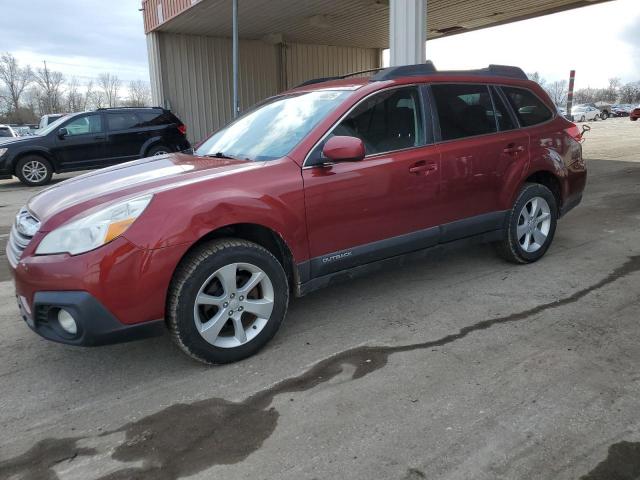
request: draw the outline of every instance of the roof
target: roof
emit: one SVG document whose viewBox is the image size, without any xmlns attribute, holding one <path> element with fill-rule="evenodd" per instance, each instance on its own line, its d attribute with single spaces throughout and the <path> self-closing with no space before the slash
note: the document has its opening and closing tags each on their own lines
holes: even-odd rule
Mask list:
<svg viewBox="0 0 640 480">
<path fill-rule="evenodd" d="M 247 39 L 262 39 L 269 36 L 291 42 L 378 48 L 387 48 L 389 44 L 389 0 L 244 0 L 239 2 L 239 23 L 240 37 Z M 436 38 L 539 16 L 612 0 L 428 0 L 427 13 L 428 38 Z M 157 30 L 165 32 L 222 37 L 231 37 L 232 2 L 227 0 L 142 0 L 146 32 Z"/>
<path fill-rule="evenodd" d="M 523 70 L 518 67 L 503 65 L 490 65 L 486 68 L 471 70 L 437 70 L 433 62 L 429 61 L 422 64 L 383 68 L 361 72 L 356 72 L 340 76 L 330 77 L 324 77 L 308 80 L 297 86 L 296 88 L 311 90 L 324 89 L 356 89 L 370 83 L 395 80 L 399 82 L 421 80 L 432 80 L 436 78 L 440 80 L 463 79 L 480 81 L 511 80 L 530 82 Z M 363 77 L 362 74 L 371 74 L 367 77 Z"/>
</svg>

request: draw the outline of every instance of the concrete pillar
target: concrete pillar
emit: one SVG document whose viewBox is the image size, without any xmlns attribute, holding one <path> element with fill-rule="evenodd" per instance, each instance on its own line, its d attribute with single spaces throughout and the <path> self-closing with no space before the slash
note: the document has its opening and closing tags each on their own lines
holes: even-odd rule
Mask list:
<svg viewBox="0 0 640 480">
<path fill-rule="evenodd" d="M 160 32 L 151 32 L 146 35 L 149 63 L 150 83 L 152 98 L 152 102 L 153 106 L 168 107 L 165 104 L 165 99 L 162 76 L 162 65 L 160 39 Z"/>
<path fill-rule="evenodd" d="M 425 52 L 425 46 L 427 30 L 427 0 L 390 0 L 390 66 L 397 66 L 424 63 L 426 59 Z"/>
</svg>

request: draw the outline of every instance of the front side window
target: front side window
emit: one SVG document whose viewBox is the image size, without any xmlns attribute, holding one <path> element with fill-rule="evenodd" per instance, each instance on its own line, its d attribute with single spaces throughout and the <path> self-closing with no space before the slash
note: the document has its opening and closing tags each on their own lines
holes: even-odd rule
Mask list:
<svg viewBox="0 0 640 480">
<path fill-rule="evenodd" d="M 551 110 L 532 92 L 525 89 L 513 87 L 501 87 L 517 116 L 522 126 L 533 126 L 550 120 L 553 116 Z"/>
<path fill-rule="evenodd" d="M 89 116 L 82 116 L 74 119 L 65 125 L 68 135 L 71 136 L 102 132 L 102 120 L 100 115 L 91 115 Z"/>
<path fill-rule="evenodd" d="M 442 140 L 450 140 L 497 132 L 492 101 L 487 85 L 459 84 L 435 84 L 431 86 L 436 106 L 439 121 Z"/>
<path fill-rule="evenodd" d="M 220 130 L 208 139 L 194 153 L 201 156 L 217 156 L 261 161 L 272 160 L 285 156 L 321 121 L 343 101 L 352 92 L 337 90 L 323 90 L 288 95 L 275 98 L 248 112 L 232 123 Z"/>
<path fill-rule="evenodd" d="M 356 137 L 362 140 L 365 146 L 365 151 L 367 156 L 421 146 L 425 144 L 420 93 L 416 87 L 407 87 L 388 90 L 372 96 L 364 100 L 353 109 L 351 113 L 335 126 L 328 136 L 317 146 L 309 157 L 309 164 L 322 163 L 322 149 L 327 140 L 333 136 L 349 136 Z"/>
</svg>

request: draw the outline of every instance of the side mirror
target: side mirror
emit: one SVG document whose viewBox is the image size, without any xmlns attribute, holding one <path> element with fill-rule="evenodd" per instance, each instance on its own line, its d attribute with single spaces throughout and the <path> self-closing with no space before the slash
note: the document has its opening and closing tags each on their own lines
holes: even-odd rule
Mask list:
<svg viewBox="0 0 640 480">
<path fill-rule="evenodd" d="M 67 129 L 63 127 L 58 130 L 58 137 L 61 139 L 67 136 L 69 133 Z"/>
<path fill-rule="evenodd" d="M 323 148 L 322 152 L 325 157 L 334 162 L 355 161 L 363 160 L 365 156 L 365 147 L 363 141 L 359 138 L 348 136 L 334 136 L 327 141 Z"/>
</svg>

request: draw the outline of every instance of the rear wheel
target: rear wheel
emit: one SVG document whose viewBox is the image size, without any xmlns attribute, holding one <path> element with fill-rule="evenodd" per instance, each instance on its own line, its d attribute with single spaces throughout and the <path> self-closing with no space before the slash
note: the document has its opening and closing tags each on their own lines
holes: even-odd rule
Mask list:
<svg viewBox="0 0 640 480">
<path fill-rule="evenodd" d="M 285 316 L 289 297 L 288 281 L 282 266 L 270 252 L 255 243 L 237 239 L 221 239 L 204 244 L 193 251 L 182 261 L 175 274 L 170 289 L 167 308 L 167 321 L 174 340 L 183 351 L 197 360 L 207 363 L 228 363 L 243 359 L 257 352 L 275 335 Z"/>
<path fill-rule="evenodd" d="M 585 115 L 581 116 L 579 121 L 581 122 L 585 122 L 585 116 L 583 116 Z"/>
<path fill-rule="evenodd" d="M 29 155 L 19 160 L 16 166 L 15 173 L 19 180 L 24 184 L 30 186 L 42 186 L 48 184 L 51 180 L 53 169 L 49 161 L 42 157 L 37 155 Z"/>
<path fill-rule="evenodd" d="M 156 156 L 167 154 L 172 152 L 172 150 L 168 147 L 164 145 L 154 145 L 156 146 L 152 146 L 147 152 L 146 155 L 147 157 Z"/>
<path fill-rule="evenodd" d="M 503 238 L 497 245 L 499 254 L 507 260 L 516 263 L 532 263 L 542 258 L 551 244 L 554 236 L 557 222 L 557 203 L 553 194 L 545 185 L 530 183 L 526 183 L 522 189 L 509 215 L 508 223 L 504 231 Z"/>
</svg>

